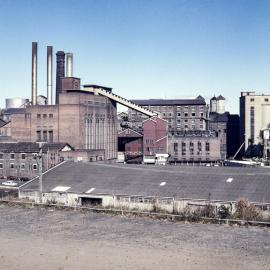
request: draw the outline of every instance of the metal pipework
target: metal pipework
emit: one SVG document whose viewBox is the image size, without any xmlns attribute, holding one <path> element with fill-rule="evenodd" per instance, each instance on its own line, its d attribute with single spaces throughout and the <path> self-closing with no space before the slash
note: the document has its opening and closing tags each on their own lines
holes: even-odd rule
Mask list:
<svg viewBox="0 0 270 270">
<path fill-rule="evenodd" d="M 66 56 L 66 77 L 73 77 L 73 53 L 67 53 Z"/>
<path fill-rule="evenodd" d="M 32 42 L 32 89 L 31 93 L 32 97 L 31 96 L 32 104 L 32 105 L 36 105 L 37 103 L 37 42 Z"/>
<path fill-rule="evenodd" d="M 53 96 L 52 87 L 53 67 L 52 59 L 53 47 L 51 46 L 47 46 L 47 103 L 48 105 L 52 105 L 52 94 Z"/>
</svg>

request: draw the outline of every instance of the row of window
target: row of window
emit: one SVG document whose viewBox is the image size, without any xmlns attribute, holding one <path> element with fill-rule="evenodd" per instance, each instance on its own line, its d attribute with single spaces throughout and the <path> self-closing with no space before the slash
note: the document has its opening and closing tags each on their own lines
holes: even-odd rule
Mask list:
<svg viewBox="0 0 270 270">
<path fill-rule="evenodd" d="M 43 119 L 48 118 L 53 118 L 53 114 L 37 114 L 37 119 L 41 119 L 41 116 Z"/>
<path fill-rule="evenodd" d="M 25 164 L 23 163 L 22 162 L 19 166 L 20 170 L 25 170 Z M 35 170 L 39 169 L 38 168 L 38 165 L 36 164 L 32 164 L 32 169 Z M 9 165 L 10 169 L 15 169 L 15 167 L 14 163 L 10 163 Z M 0 169 L 3 169 L 3 163 L 0 163 Z M 31 166 L 29 166 L 29 170 L 31 167 Z"/>
<path fill-rule="evenodd" d="M 187 146 L 188 144 L 182 141 L 181 146 L 182 155 L 186 155 Z M 202 155 L 202 144 L 201 142 L 197 142 L 197 153 L 198 155 Z M 190 155 L 194 155 L 194 143 L 190 141 L 189 146 Z M 210 151 L 210 143 L 206 141 L 205 146 L 206 155 L 208 155 Z M 173 146 L 173 148 L 175 155 L 178 155 L 178 143 L 174 143 Z"/>
<path fill-rule="evenodd" d="M 20 157 L 22 160 L 26 159 L 26 155 L 27 154 L 23 153 L 21 155 L 20 153 Z M 15 159 L 15 153 L 10 153 L 9 156 L 10 154 L 10 159 L 13 160 Z M 1 161 L 4 157 L 4 154 L 2 153 L 0 153 L 0 159 Z"/>
<path fill-rule="evenodd" d="M 47 130 L 40 131 L 42 130 L 38 130 L 37 129 L 36 134 L 37 141 L 43 141 L 51 143 L 53 143 L 53 131 L 51 130 L 47 131 Z"/>
<path fill-rule="evenodd" d="M 177 112 L 177 117 L 181 117 L 182 116 L 187 117 L 191 116 L 192 117 L 196 117 L 196 113 L 194 112 L 191 113 L 191 115 L 187 112 L 181 114 L 180 112 Z M 173 114 L 171 113 L 163 113 L 163 117 L 169 116 L 167 117 L 173 117 Z M 202 111 L 199 115 L 200 117 L 204 117 L 204 113 Z"/>
</svg>

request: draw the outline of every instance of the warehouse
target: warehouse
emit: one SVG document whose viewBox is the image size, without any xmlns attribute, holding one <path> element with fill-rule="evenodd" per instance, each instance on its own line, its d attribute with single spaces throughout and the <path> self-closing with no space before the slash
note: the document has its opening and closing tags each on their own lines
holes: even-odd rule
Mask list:
<svg viewBox="0 0 270 270">
<path fill-rule="evenodd" d="M 45 203 L 53 202 L 71 206 L 91 204 L 106 207 L 146 210 L 150 211 L 157 207 L 168 212 L 175 212 L 183 210 L 187 206 L 192 206 L 205 205 L 210 202 L 218 206 L 223 204 L 232 206 L 239 199 L 244 198 L 258 205 L 270 205 L 270 184 L 269 179 L 270 173 L 267 169 L 261 168 L 204 167 L 155 166 L 95 163 L 72 162 L 67 161 L 46 173 L 43 176 L 42 201 Z M 38 177 L 22 186 L 19 191 L 20 198 L 25 198 L 40 201 L 39 184 Z"/>
</svg>

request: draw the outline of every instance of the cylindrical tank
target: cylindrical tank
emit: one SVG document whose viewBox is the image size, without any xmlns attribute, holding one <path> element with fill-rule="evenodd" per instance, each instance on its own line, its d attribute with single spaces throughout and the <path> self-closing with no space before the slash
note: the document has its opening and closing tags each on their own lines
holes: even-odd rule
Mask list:
<svg viewBox="0 0 270 270">
<path fill-rule="evenodd" d="M 5 100 L 6 104 L 6 109 L 13 108 L 17 108 L 24 107 L 25 104 L 29 102 L 29 99 L 27 99 L 16 97 L 18 98 L 9 98 Z"/>
</svg>

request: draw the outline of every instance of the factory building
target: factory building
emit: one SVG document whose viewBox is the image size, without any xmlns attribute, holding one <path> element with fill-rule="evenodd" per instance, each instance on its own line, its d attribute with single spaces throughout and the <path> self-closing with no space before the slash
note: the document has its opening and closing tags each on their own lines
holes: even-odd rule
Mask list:
<svg viewBox="0 0 270 270">
<path fill-rule="evenodd" d="M 244 143 L 244 150 L 247 150 L 249 146 L 255 146 L 261 144 L 261 138 L 260 134 L 263 129 L 268 128 L 270 121 L 270 95 L 258 95 L 253 91 L 248 92 L 241 92 L 240 101 L 240 138 L 241 144 Z"/>
<path fill-rule="evenodd" d="M 80 87 L 80 79 L 73 77 L 73 58 L 71 53 L 66 54 L 62 51 L 57 52 L 56 85 L 56 104 L 52 105 L 52 88 L 53 84 L 52 79 L 52 47 L 48 45 L 47 52 L 47 94 L 46 101 L 38 105 L 37 86 L 37 43 L 33 41 L 32 48 L 32 101 L 23 108 L 16 109 L 16 111 L 10 112 L 8 121 L 11 121 L 0 128 L 0 133 L 9 133 L 11 141 L 32 143 L 36 142 L 57 143 L 68 143 L 78 152 L 86 151 L 98 154 L 93 158 L 91 154 L 86 156 L 93 160 L 114 159 L 117 157 L 117 111 L 116 102 L 108 97 L 97 95 Z M 70 77 L 65 77 L 65 54 L 67 57 L 67 75 Z M 100 89 L 111 90 L 110 88 L 99 86 L 92 86 Z M 6 111 L 6 116 L 9 110 L 15 110 L 11 108 Z"/>
</svg>

